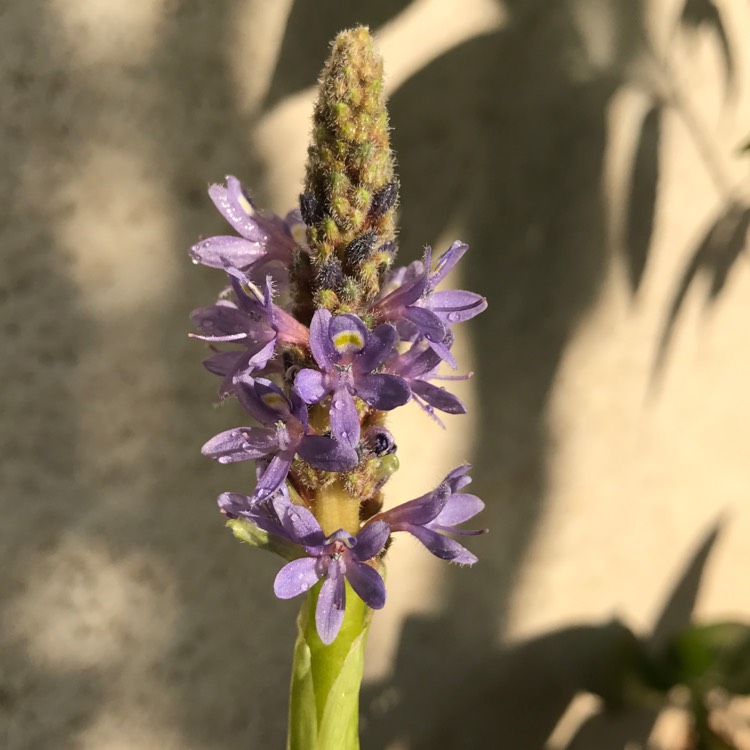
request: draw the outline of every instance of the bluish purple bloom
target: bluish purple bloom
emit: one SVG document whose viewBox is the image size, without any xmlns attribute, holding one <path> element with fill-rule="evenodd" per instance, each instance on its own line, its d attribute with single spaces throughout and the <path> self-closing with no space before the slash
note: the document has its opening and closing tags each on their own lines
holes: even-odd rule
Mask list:
<svg viewBox="0 0 750 750">
<path fill-rule="evenodd" d="M 266 379 L 258 378 L 254 380 L 240 379 L 235 382 L 235 391 L 241 404 L 264 427 L 239 427 L 218 434 L 203 446 L 202 453 L 222 463 L 230 463 L 247 460 L 260 460 L 269 462 L 258 482 L 253 497 L 264 498 L 277 491 L 284 482 L 296 454 L 313 466 L 326 471 L 347 471 L 358 463 L 357 453 L 350 447 L 327 436 L 309 433 L 307 407 L 293 387 L 287 397 L 280 388 Z"/>
<path fill-rule="evenodd" d="M 437 286 L 453 268 L 468 249 L 468 245 L 461 242 L 454 242 L 438 261 L 435 270 L 431 271 L 431 247 L 426 247 L 422 263 L 417 262 L 400 271 L 401 280 L 396 276 L 398 286 L 380 299 L 370 308 L 377 319 L 393 323 L 399 327 L 399 331 L 406 329 L 405 340 L 411 340 L 417 335 L 422 335 L 441 358 L 455 368 L 457 363 L 450 351 L 450 343 L 447 335 L 452 324 L 469 320 L 485 310 L 487 305 L 485 298 L 475 293 L 462 290 L 434 291 Z"/>
<path fill-rule="evenodd" d="M 410 533 L 422 542 L 432 554 L 442 559 L 458 563 L 471 565 L 477 561 L 476 556 L 446 534 L 463 535 L 476 535 L 485 533 L 485 530 L 464 530 L 456 527 L 477 514 L 484 508 L 484 504 L 476 495 L 459 492 L 463 487 L 471 482 L 468 472 L 472 468 L 466 463 L 450 472 L 439 486 L 431 492 L 377 515 L 372 519 L 387 523 L 392 532 L 405 531 Z"/>
<path fill-rule="evenodd" d="M 455 376 L 438 376 L 437 371 L 443 360 L 440 355 L 421 337 L 404 354 L 396 354 L 387 360 L 386 367 L 403 378 L 408 384 L 412 393 L 412 399 L 442 426 L 442 422 L 435 413 L 435 409 L 451 414 L 466 414 L 466 408 L 459 398 L 442 388 L 428 381 L 435 379 L 458 380 L 467 379 L 471 375 Z"/>
<path fill-rule="evenodd" d="M 406 403 L 411 395 L 407 382 L 397 375 L 374 372 L 395 349 L 399 337 L 393 326 L 383 323 L 370 332 L 357 315 L 347 314 L 332 316 L 328 310 L 317 309 L 310 324 L 310 348 L 320 371 L 308 368 L 299 371 L 296 376 L 295 385 L 303 399 L 310 404 L 320 402 L 327 394 L 332 394 L 329 414 L 332 434 L 342 443 L 355 448 L 360 438 L 360 420 L 354 400 L 355 395 L 377 410 L 390 410 Z"/>
<path fill-rule="evenodd" d="M 327 646 L 336 638 L 344 618 L 346 602 L 345 579 L 356 593 L 372 610 L 384 607 L 386 594 L 383 579 L 375 569 L 366 563 L 382 551 L 389 536 L 389 526 L 381 521 L 369 522 L 355 537 L 341 529 L 326 537 L 317 520 L 307 508 L 293 504 L 283 492 L 261 501 L 234 493 L 224 493 L 219 499 L 220 508 L 227 516 L 244 518 L 278 539 L 299 546 L 300 557 L 286 564 L 275 577 L 274 590 L 277 597 L 287 599 L 303 594 L 322 579 L 323 583 L 318 596 L 316 611 L 316 628 L 321 639 Z"/>
<path fill-rule="evenodd" d="M 220 299 L 216 304 L 194 310 L 191 314 L 191 320 L 201 332 L 190 336 L 212 343 L 235 343 L 244 345 L 246 350 L 229 352 L 223 351 L 217 352 L 204 361 L 204 366 L 210 371 L 223 377 L 218 393 L 223 396 L 233 392 L 235 379 L 263 369 L 274 355 L 278 342 L 302 345 L 307 345 L 309 333 L 307 328 L 281 308 L 274 304 L 271 280 L 267 277 L 262 291 L 240 270 L 229 267 L 227 269 L 235 301 Z"/>
<path fill-rule="evenodd" d="M 190 252 L 194 262 L 221 269 L 229 265 L 247 271 L 252 268 L 256 270 L 270 262 L 277 261 L 287 265 L 291 263 L 294 250 L 299 247 L 304 247 L 304 226 L 298 211 L 293 211 L 284 220 L 275 214 L 265 215 L 258 211 L 253 202 L 237 178 L 227 175 L 226 187 L 216 184 L 209 186 L 209 195 L 219 211 L 240 236 L 225 235 L 209 237 L 193 245 Z"/>
</svg>

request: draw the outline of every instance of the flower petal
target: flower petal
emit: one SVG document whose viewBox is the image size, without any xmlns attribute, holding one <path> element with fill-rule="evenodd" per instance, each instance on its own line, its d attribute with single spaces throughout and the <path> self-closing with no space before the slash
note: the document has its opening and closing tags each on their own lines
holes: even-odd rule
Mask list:
<svg viewBox="0 0 750 750">
<path fill-rule="evenodd" d="M 220 494 L 217 501 L 220 508 L 221 512 L 231 518 L 237 518 L 251 511 L 253 503 L 252 499 L 248 496 L 236 493 L 228 492 Z"/>
<path fill-rule="evenodd" d="M 358 456 L 356 451 L 346 443 L 335 440 L 331 437 L 315 435 L 307 435 L 302 440 L 297 449 L 298 455 L 309 464 L 324 471 L 343 472 L 353 468 L 358 464 Z"/>
<path fill-rule="evenodd" d="M 329 391 L 326 385 L 326 380 L 322 372 L 308 368 L 299 371 L 295 378 L 294 384 L 300 395 L 305 402 L 309 404 L 313 404 L 322 400 Z"/>
<path fill-rule="evenodd" d="M 455 241 L 451 246 L 438 260 L 434 271 L 430 276 L 430 284 L 432 288 L 436 287 L 455 266 L 469 248 L 467 244 L 460 241 Z"/>
<path fill-rule="evenodd" d="M 345 575 L 356 594 L 372 609 L 380 609 L 385 605 L 386 594 L 384 581 L 377 571 L 365 563 L 358 562 L 351 560 L 347 566 Z"/>
<path fill-rule="evenodd" d="M 482 511 L 485 506 L 484 502 L 479 498 L 473 494 L 461 493 L 455 493 L 451 495 L 443 509 L 438 515 L 429 525 L 449 527 L 455 526 L 470 519 Z"/>
<path fill-rule="evenodd" d="M 281 599 L 290 599 L 307 591 L 315 585 L 321 576 L 316 558 L 306 557 L 288 562 L 278 573 L 274 582 L 274 594 Z"/>
<path fill-rule="evenodd" d="M 376 327 L 368 336 L 367 342 L 364 348 L 355 358 L 354 365 L 359 372 L 370 373 L 382 363 L 395 349 L 399 340 L 398 333 L 392 325 L 385 323 Z"/>
<path fill-rule="evenodd" d="M 412 380 L 410 384 L 413 392 L 420 396 L 422 399 L 433 407 L 448 414 L 465 414 L 467 410 L 465 406 L 457 397 L 441 387 L 436 386 L 423 380 Z"/>
<path fill-rule="evenodd" d="M 439 558 L 457 563 L 471 565 L 478 561 L 476 556 L 453 539 L 426 527 L 422 526 L 412 526 L 405 530 L 413 534 L 431 553 Z"/>
<path fill-rule="evenodd" d="M 482 296 L 472 292 L 461 290 L 447 290 L 433 293 L 430 299 L 430 309 L 437 314 L 446 325 L 467 321 L 487 309 L 487 300 Z"/>
<path fill-rule="evenodd" d="M 273 457 L 268 466 L 259 480 L 253 493 L 253 498 L 261 499 L 269 497 L 280 488 L 286 479 L 292 463 L 293 455 L 288 452 L 279 453 Z"/>
<path fill-rule="evenodd" d="M 342 372 L 339 384 L 333 394 L 329 414 L 329 419 L 333 435 L 339 441 L 353 448 L 358 444 L 360 436 L 360 419 L 352 396 L 348 389 L 345 376 Z"/>
<path fill-rule="evenodd" d="M 365 325 L 355 314 L 343 314 L 333 317 L 329 327 L 329 338 L 337 354 L 337 359 L 347 354 L 357 353 L 362 351 L 367 343 L 368 331 Z"/>
<path fill-rule="evenodd" d="M 434 490 L 420 497 L 397 506 L 377 515 L 377 519 L 385 521 L 393 531 L 400 530 L 407 525 L 424 525 L 434 520 L 443 509 L 450 496 L 450 489 L 443 483 Z"/>
<path fill-rule="evenodd" d="M 260 458 L 279 448 L 275 431 L 263 428 L 247 427 L 241 427 L 221 432 L 205 443 L 201 450 L 203 454 L 223 464 Z"/>
<path fill-rule="evenodd" d="M 210 197 L 221 214 L 237 232 L 247 239 L 255 242 L 266 243 L 267 235 L 261 228 L 258 223 L 253 217 L 255 209 L 249 198 L 244 192 L 239 181 L 234 176 L 226 176 L 227 187 L 216 184 L 210 186 L 208 191 Z"/>
<path fill-rule="evenodd" d="M 193 334 L 193 338 L 199 338 L 211 341 L 229 341 L 239 338 L 247 338 L 250 328 L 250 322 L 245 314 L 241 312 L 233 305 L 211 305 L 199 308 L 190 313 L 190 319 L 195 327 L 200 330 L 201 334 Z"/>
<path fill-rule="evenodd" d="M 445 339 L 446 333 L 446 328 L 439 316 L 430 310 L 423 307 L 415 306 L 411 306 L 404 309 L 403 313 L 403 317 L 414 325 L 425 337 L 430 342 L 441 342 Z"/>
<path fill-rule="evenodd" d="M 399 376 L 386 374 L 361 374 L 354 377 L 354 388 L 358 396 L 367 403 L 377 409 L 386 411 L 391 410 L 407 403 L 411 397 L 411 390 L 405 380 Z"/>
<path fill-rule="evenodd" d="M 332 318 L 331 312 L 323 308 L 318 308 L 314 314 L 310 324 L 309 343 L 311 351 L 316 362 L 322 371 L 326 371 L 332 368 L 338 359 L 330 339 L 329 329 Z"/>
<path fill-rule="evenodd" d="M 193 245 L 190 249 L 190 254 L 194 262 L 213 268 L 222 269 L 226 267 L 227 263 L 237 268 L 247 268 L 265 255 L 263 244 L 240 237 L 232 236 L 211 236 Z"/>
<path fill-rule="evenodd" d="M 358 561 L 362 562 L 370 559 L 381 552 L 385 545 L 390 535 L 390 529 L 387 523 L 378 520 L 367 523 L 356 537 L 356 542 L 351 551 L 352 557 Z"/>
<path fill-rule="evenodd" d="M 274 425 L 280 420 L 285 422 L 291 417 L 289 400 L 280 388 L 273 382 L 264 378 L 256 378 L 249 382 L 244 377 L 237 381 L 235 389 L 240 402 L 247 411 L 260 422 L 267 425 Z"/>
<path fill-rule="evenodd" d="M 329 645 L 337 636 L 344 618 L 346 598 L 344 579 L 338 562 L 332 562 L 328 568 L 328 573 L 320 590 L 316 610 L 316 628 L 323 644 Z"/>
<path fill-rule="evenodd" d="M 286 537 L 291 541 L 304 546 L 317 546 L 322 544 L 325 538 L 318 522 L 312 513 L 307 508 L 294 504 L 287 498 L 276 496 L 270 502 Z"/>
</svg>

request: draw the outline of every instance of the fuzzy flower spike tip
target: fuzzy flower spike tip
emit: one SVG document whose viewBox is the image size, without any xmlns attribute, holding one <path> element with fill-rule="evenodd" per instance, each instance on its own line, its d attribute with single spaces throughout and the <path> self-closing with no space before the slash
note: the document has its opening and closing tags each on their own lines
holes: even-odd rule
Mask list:
<svg viewBox="0 0 750 750">
<path fill-rule="evenodd" d="M 383 487 L 398 465 L 395 440 L 385 424 L 391 411 L 413 401 L 437 419 L 436 411 L 458 415 L 467 411 L 459 399 L 432 381 L 467 377 L 440 374 L 441 367 L 458 365 L 452 350 L 453 328 L 485 310 L 487 300 L 472 291 L 437 289 L 469 248 L 456 241 L 434 262 L 431 248 L 409 266 L 394 268 L 399 183 L 395 175 L 383 89 L 382 64 L 368 30 L 360 26 L 337 35 L 321 77 L 303 190 L 297 207 L 284 217 L 260 210 L 236 176 L 209 188 L 209 196 L 234 233 L 202 239 L 191 248 L 193 261 L 221 272 L 225 282 L 216 302 L 193 311 L 194 336 L 212 348 L 203 365 L 219 379 L 219 397 L 235 399 L 248 415 L 245 424 L 227 429 L 205 442 L 203 454 L 221 463 L 255 462 L 255 483 L 244 493 L 224 492 L 218 504 L 236 538 L 284 558 L 272 589 L 281 600 L 302 597 L 291 689 L 288 747 L 294 750 L 351 750 L 358 747 L 358 697 L 365 639 L 372 612 L 386 604 L 385 557 L 394 535 L 410 534 L 437 558 L 464 565 L 475 564 L 477 557 L 453 537 L 483 533 L 461 527 L 484 508 L 481 499 L 463 490 L 470 481 L 468 464 L 452 470 L 438 486 L 422 496 L 383 510 Z"/>
</svg>

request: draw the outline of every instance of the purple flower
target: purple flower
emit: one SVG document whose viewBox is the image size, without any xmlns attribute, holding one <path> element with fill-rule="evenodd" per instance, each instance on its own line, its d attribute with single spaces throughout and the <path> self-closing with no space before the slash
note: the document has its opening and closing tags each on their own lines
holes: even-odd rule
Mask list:
<svg viewBox="0 0 750 750">
<path fill-rule="evenodd" d="M 194 310 L 190 318 L 201 333 L 189 336 L 213 343 L 233 343 L 242 344 L 247 348 L 242 351 L 218 352 L 206 359 L 203 364 L 208 370 L 223 377 L 218 393 L 223 396 L 234 391 L 233 380 L 263 369 L 274 355 L 278 342 L 302 345 L 308 345 L 309 330 L 272 301 L 273 294 L 270 277 L 267 277 L 262 291 L 239 270 L 229 267 L 227 269 L 236 302 L 220 299 L 216 304 Z"/>
<path fill-rule="evenodd" d="M 194 262 L 222 270 L 227 264 L 239 269 L 258 268 L 274 260 L 286 264 L 291 264 L 294 249 L 304 245 L 304 226 L 298 211 L 293 211 L 284 220 L 275 214 L 265 215 L 259 212 L 237 178 L 226 176 L 227 187 L 216 184 L 209 186 L 209 195 L 221 214 L 241 236 L 215 236 L 207 238 L 192 246 L 190 252 Z"/>
<path fill-rule="evenodd" d="M 336 638 L 344 618 L 346 602 L 345 579 L 357 594 L 372 610 L 384 607 L 386 594 L 383 580 L 379 573 L 366 562 L 382 551 L 390 533 L 387 524 L 382 522 L 369 522 L 355 537 L 341 529 L 318 541 L 317 533 L 322 537 L 319 525 L 312 514 L 308 512 L 307 524 L 298 524 L 297 531 L 305 534 L 309 541 L 316 536 L 316 543 L 302 542 L 308 556 L 290 562 L 279 571 L 274 582 L 274 591 L 277 597 L 284 599 L 292 598 L 307 591 L 323 578 L 323 583 L 318 596 L 316 611 L 316 628 L 323 643 L 328 645 Z"/>
<path fill-rule="evenodd" d="M 303 399 L 310 404 L 320 402 L 328 393 L 332 394 L 329 414 L 332 434 L 342 443 L 355 448 L 360 438 L 360 420 L 354 400 L 355 395 L 374 408 L 380 410 L 391 410 L 406 403 L 412 395 L 407 384 L 400 376 L 374 372 L 395 349 L 398 339 L 397 331 L 389 324 L 378 325 L 371 333 L 356 315 L 348 314 L 333 316 L 326 309 L 317 309 L 310 324 L 310 348 L 320 371 L 307 368 L 296 373 L 295 385 Z"/>
<path fill-rule="evenodd" d="M 486 530 L 468 530 L 458 529 L 457 525 L 469 520 L 484 508 L 484 503 L 474 495 L 458 491 L 472 481 L 468 475 L 471 468 L 467 463 L 450 472 L 439 486 L 431 492 L 375 516 L 372 521 L 383 521 L 388 524 L 392 532 L 403 531 L 409 532 L 422 542 L 432 554 L 442 559 L 462 564 L 474 564 L 477 560 L 476 556 L 445 534 L 466 535 L 484 534 Z"/>
<path fill-rule="evenodd" d="M 466 414 L 466 407 L 457 397 L 444 389 L 429 382 L 433 379 L 462 380 L 469 378 L 471 374 L 460 376 L 441 376 L 435 373 L 443 360 L 435 350 L 431 348 L 425 340 L 420 338 L 408 351 L 392 356 L 386 363 L 386 367 L 403 378 L 408 384 L 412 393 L 412 399 L 440 424 L 444 427 L 443 423 L 435 413 L 435 409 L 451 414 Z"/>
<path fill-rule="evenodd" d="M 441 358 L 455 368 L 457 363 L 450 351 L 447 335 L 450 325 L 471 319 L 486 309 L 487 303 L 485 298 L 477 294 L 462 290 L 434 291 L 437 286 L 453 268 L 468 249 L 466 243 L 454 242 L 438 261 L 435 270 L 431 272 L 431 248 L 426 246 L 423 261 L 414 263 L 397 273 L 395 280 L 399 285 L 374 304 L 370 309 L 379 320 L 391 322 L 407 330 L 406 340 L 412 340 L 415 334 L 424 336 L 430 345 Z"/>
<path fill-rule="evenodd" d="M 340 472 L 353 468 L 359 461 L 355 450 L 328 437 L 309 433 L 307 407 L 293 387 L 288 398 L 278 386 L 267 380 L 259 378 L 254 380 L 241 379 L 234 383 L 238 399 L 245 408 L 263 427 L 239 427 L 218 434 L 203 446 L 202 453 L 222 463 L 230 463 L 252 459 L 270 461 L 258 482 L 253 497 L 264 498 L 278 490 L 285 481 L 295 455 L 322 470 Z"/>
<path fill-rule="evenodd" d="M 380 521 L 368 523 L 355 537 L 341 529 L 326 537 L 314 516 L 307 508 L 293 504 L 285 491 L 261 501 L 234 493 L 224 493 L 219 498 L 220 509 L 228 516 L 248 520 L 274 537 L 277 543 L 298 545 L 299 556 L 283 567 L 276 576 L 274 590 L 277 598 L 288 599 L 306 592 L 323 578 L 316 609 L 316 628 L 321 639 L 327 646 L 336 638 L 344 617 L 346 601 L 345 580 L 370 608 L 379 609 L 384 606 L 386 593 L 383 580 L 377 571 L 366 563 L 382 551 L 390 533 L 387 524 Z"/>
</svg>

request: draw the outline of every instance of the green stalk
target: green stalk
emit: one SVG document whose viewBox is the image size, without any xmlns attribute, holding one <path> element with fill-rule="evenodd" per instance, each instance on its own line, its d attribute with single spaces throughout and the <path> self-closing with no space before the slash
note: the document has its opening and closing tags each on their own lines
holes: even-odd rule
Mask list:
<svg viewBox="0 0 750 750">
<path fill-rule="evenodd" d="M 295 646 L 291 685 L 287 750 L 358 750 L 360 746 L 358 729 L 359 711 L 359 696 L 364 664 L 364 648 L 372 612 L 347 584 L 345 617 L 337 638 L 328 646 L 324 645 L 318 636 L 315 623 L 315 611 L 320 585 L 316 586 L 305 598 L 298 617 L 298 636 Z"/>
</svg>

